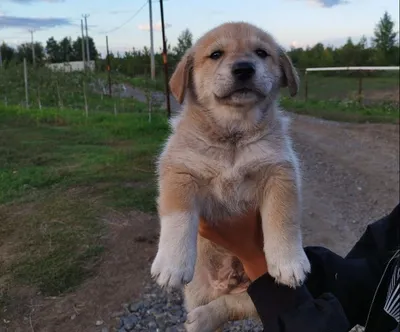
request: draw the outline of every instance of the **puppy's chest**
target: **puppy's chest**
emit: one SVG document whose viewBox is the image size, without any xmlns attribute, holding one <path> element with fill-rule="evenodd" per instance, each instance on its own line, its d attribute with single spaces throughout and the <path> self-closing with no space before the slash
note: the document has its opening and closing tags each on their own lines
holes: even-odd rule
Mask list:
<svg viewBox="0 0 400 332">
<path fill-rule="evenodd" d="M 272 150 L 262 146 L 255 144 L 241 149 L 231 150 L 228 149 L 224 150 L 209 148 L 206 152 L 200 153 L 197 166 L 199 171 L 197 177 L 199 186 L 198 199 L 199 206 L 205 216 L 211 214 L 215 217 L 216 210 L 220 213 L 220 218 L 241 212 L 249 208 L 258 204 L 258 197 L 264 186 L 265 178 L 269 165 L 275 162 L 276 155 Z"/>
</svg>

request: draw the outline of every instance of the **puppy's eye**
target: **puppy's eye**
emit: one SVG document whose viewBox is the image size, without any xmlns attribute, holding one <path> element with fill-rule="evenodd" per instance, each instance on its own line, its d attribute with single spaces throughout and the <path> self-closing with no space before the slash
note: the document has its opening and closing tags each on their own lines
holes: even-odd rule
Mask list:
<svg viewBox="0 0 400 332">
<path fill-rule="evenodd" d="M 211 54 L 209 57 L 214 60 L 216 60 L 220 58 L 222 56 L 223 52 L 221 51 L 216 51 L 212 53 Z"/>
<path fill-rule="evenodd" d="M 258 54 L 256 55 L 263 59 L 266 59 L 264 58 L 268 57 L 268 53 L 265 51 L 261 49 L 258 49 L 254 51 L 256 52 L 254 53 Z"/>
</svg>

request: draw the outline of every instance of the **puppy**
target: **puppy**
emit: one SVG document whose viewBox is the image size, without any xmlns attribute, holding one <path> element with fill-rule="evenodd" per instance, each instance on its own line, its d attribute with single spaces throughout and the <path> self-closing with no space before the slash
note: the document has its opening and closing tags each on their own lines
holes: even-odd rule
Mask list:
<svg viewBox="0 0 400 332">
<path fill-rule="evenodd" d="M 270 274 L 280 283 L 293 287 L 301 285 L 310 269 L 310 264 L 303 250 L 300 226 L 301 204 L 301 183 L 299 166 L 288 132 L 288 123 L 278 105 L 279 89 L 286 86 L 293 97 L 298 91 L 299 79 L 291 61 L 281 48 L 269 34 L 250 24 L 239 22 L 220 25 L 204 35 L 186 53 L 178 65 L 170 80 L 171 92 L 183 106 L 182 112 L 172 121 L 172 131 L 158 160 L 158 177 L 159 190 L 158 205 L 161 227 L 158 251 L 150 271 L 160 286 L 168 288 L 185 286 L 185 300 L 188 313 L 186 329 L 191 332 L 202 332 L 215 331 L 228 321 L 257 316 L 255 308 L 245 290 L 249 282 L 239 261 L 221 248 L 198 236 L 199 216 L 211 223 L 223 222 L 232 216 L 242 214 L 252 208 L 260 211 L 264 241 L 264 250 Z"/>
</svg>

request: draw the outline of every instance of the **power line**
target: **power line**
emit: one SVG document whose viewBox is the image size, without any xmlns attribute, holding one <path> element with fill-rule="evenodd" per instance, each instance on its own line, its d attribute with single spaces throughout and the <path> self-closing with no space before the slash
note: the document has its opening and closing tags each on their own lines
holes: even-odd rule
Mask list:
<svg viewBox="0 0 400 332">
<path fill-rule="evenodd" d="M 113 32 L 121 28 L 127 24 L 131 21 L 145 8 L 148 3 L 148 1 L 144 1 L 146 2 L 132 15 L 129 19 L 119 26 L 116 27 L 108 31 L 102 33 L 104 34 L 108 34 Z"/>
</svg>

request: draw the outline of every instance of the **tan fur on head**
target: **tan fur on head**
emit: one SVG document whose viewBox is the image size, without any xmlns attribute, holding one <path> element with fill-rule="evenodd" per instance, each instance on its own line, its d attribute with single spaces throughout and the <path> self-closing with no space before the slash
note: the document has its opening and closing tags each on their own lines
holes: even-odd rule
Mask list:
<svg viewBox="0 0 400 332">
<path fill-rule="evenodd" d="M 250 24 L 239 22 L 224 24 L 213 29 L 200 38 L 184 56 L 172 76 L 169 84 L 173 95 L 183 105 L 181 113 L 171 122 L 172 132 L 158 160 L 159 196 L 157 201 L 161 227 L 158 251 L 151 269 L 152 275 L 162 287 L 185 287 L 185 300 L 188 313 L 186 325 L 187 332 L 213 332 L 225 322 L 257 316 L 257 312 L 247 293 L 243 291 L 248 281 L 240 262 L 227 251 L 198 236 L 199 216 L 211 223 L 225 222 L 230 216 L 242 214 L 250 209 L 259 209 L 262 220 L 262 230 L 265 242 L 264 247 L 269 273 L 280 283 L 295 287 L 303 282 L 310 267 L 303 249 L 300 228 L 301 204 L 301 181 L 299 164 L 289 135 L 287 119 L 278 106 L 279 89 L 287 86 L 292 96 L 298 92 L 299 78 L 288 56 L 268 33 Z"/>
<path fill-rule="evenodd" d="M 233 62 L 237 60 L 244 60 L 251 61 L 256 67 L 257 73 L 253 81 L 253 87 L 265 96 L 273 99 L 276 93 L 276 87 L 270 85 L 273 76 L 281 75 L 281 82 L 280 87 L 288 87 L 291 96 L 297 95 L 299 84 L 299 77 L 289 57 L 268 33 L 254 26 L 244 23 L 227 23 L 212 30 L 196 42 L 184 55 L 178 64 L 170 80 L 169 85 L 172 93 L 179 103 L 183 102 L 190 83 L 195 83 L 191 86 L 198 94 L 200 99 L 209 101 L 212 92 L 222 97 L 231 91 L 233 83 L 229 79 L 230 70 Z M 223 50 L 224 54 L 221 61 L 210 61 L 209 55 L 218 50 Z M 267 58 L 261 59 L 254 54 L 257 49 L 261 49 L 269 53 Z M 220 82 L 212 81 L 217 77 L 224 80 L 225 91 L 220 90 Z M 198 75 L 191 78 L 192 72 Z M 200 70 L 203 75 L 198 77 Z M 252 50 L 251 54 L 246 50 Z"/>
</svg>

